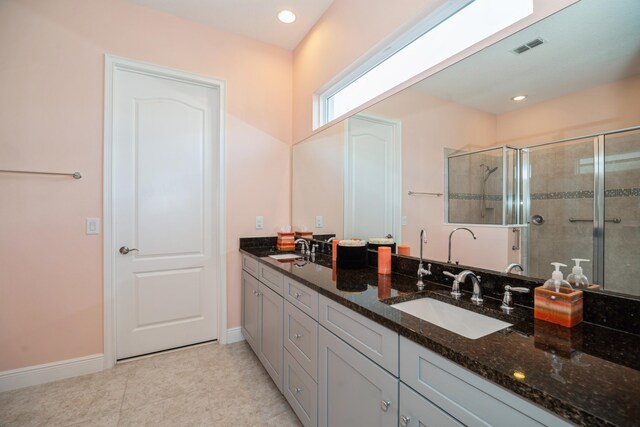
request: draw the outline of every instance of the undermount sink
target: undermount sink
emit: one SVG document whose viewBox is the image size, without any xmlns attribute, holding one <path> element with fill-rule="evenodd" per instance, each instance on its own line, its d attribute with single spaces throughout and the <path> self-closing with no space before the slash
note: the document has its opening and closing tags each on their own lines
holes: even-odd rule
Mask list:
<svg viewBox="0 0 640 427">
<path fill-rule="evenodd" d="M 269 257 L 279 261 L 285 262 L 286 261 L 293 261 L 297 259 L 303 258 L 303 256 L 299 254 L 292 253 L 289 253 L 285 254 L 269 255 Z"/>
<path fill-rule="evenodd" d="M 437 300 L 430 298 L 421 298 L 409 301 L 390 305 L 390 306 L 455 333 L 470 339 L 477 339 L 513 325 L 481 314 L 480 314 Z"/>
</svg>

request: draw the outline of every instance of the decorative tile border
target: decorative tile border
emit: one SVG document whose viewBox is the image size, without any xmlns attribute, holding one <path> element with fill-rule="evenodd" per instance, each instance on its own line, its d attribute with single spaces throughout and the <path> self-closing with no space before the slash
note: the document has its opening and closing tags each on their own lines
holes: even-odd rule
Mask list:
<svg viewBox="0 0 640 427">
<path fill-rule="evenodd" d="M 557 192 L 541 193 L 531 193 L 531 200 L 540 200 L 563 199 L 573 199 L 594 198 L 594 191 L 590 190 L 585 190 L 583 191 Z"/>
<path fill-rule="evenodd" d="M 531 200 L 557 200 L 580 199 L 594 199 L 594 190 L 580 190 L 578 191 L 559 192 L 537 193 L 531 193 Z M 640 188 L 623 188 L 619 189 L 611 189 L 605 190 L 605 198 L 622 197 L 640 197 Z M 482 200 L 482 194 L 466 193 L 449 193 L 449 200 Z M 486 195 L 484 200 L 491 201 L 503 201 L 503 195 Z"/>
<path fill-rule="evenodd" d="M 466 193 L 449 193 L 449 199 L 464 200 L 482 200 L 482 194 Z M 502 201 L 504 196 L 500 195 L 485 195 L 485 200 L 490 201 Z"/>
<path fill-rule="evenodd" d="M 541 200 L 564 199 L 573 199 L 594 198 L 594 190 L 584 190 L 582 191 L 559 192 L 539 193 L 535 193 L 531 194 L 531 200 Z M 605 198 L 618 197 L 640 197 L 640 188 L 624 188 L 620 189 L 611 189 L 605 190 Z"/>
</svg>

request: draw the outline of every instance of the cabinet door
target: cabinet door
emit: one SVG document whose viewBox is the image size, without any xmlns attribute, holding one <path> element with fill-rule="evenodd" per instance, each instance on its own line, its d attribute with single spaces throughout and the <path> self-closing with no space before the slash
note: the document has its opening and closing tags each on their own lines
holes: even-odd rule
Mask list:
<svg viewBox="0 0 640 427">
<path fill-rule="evenodd" d="M 259 305 L 259 294 L 258 292 L 259 284 L 258 280 L 245 271 L 242 271 L 242 293 L 241 316 L 241 325 L 243 335 L 255 353 L 257 354 L 258 350 L 258 325 L 259 319 L 258 315 Z"/>
<path fill-rule="evenodd" d="M 282 392 L 283 381 L 282 377 L 283 367 L 283 298 L 268 287 L 261 283 L 259 288 L 260 298 L 260 312 L 259 333 L 259 349 L 258 356 L 265 368 L 280 391 Z"/>
<path fill-rule="evenodd" d="M 400 394 L 399 427 L 462 427 L 463 425 L 429 401 L 412 390 L 401 382 L 400 385 Z"/>
<path fill-rule="evenodd" d="M 318 415 L 320 426 L 365 426 L 370 427 L 381 426 L 396 426 L 398 422 L 398 380 L 366 357 L 324 328 L 319 327 L 319 352 Z"/>
</svg>

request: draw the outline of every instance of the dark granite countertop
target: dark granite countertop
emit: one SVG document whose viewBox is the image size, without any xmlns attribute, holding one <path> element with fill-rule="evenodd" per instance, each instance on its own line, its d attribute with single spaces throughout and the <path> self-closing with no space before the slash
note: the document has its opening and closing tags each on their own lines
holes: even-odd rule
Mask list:
<svg viewBox="0 0 640 427">
<path fill-rule="evenodd" d="M 276 252 L 269 248 L 244 248 L 241 252 L 259 260 L 301 283 L 441 355 L 537 404 L 575 424 L 590 426 L 640 426 L 640 336 L 582 322 L 571 330 L 533 319 L 533 310 L 518 306 L 512 315 L 505 315 L 499 308 L 500 302 L 486 298 L 483 307 L 476 307 L 468 301 L 467 294 L 458 302 L 449 296 L 450 287 L 428 282 L 424 291 L 417 291 L 416 278 L 398 274 L 379 276 L 375 268 L 347 269 L 334 268 L 330 257 L 320 254 L 315 256 L 315 262 L 279 262 L 267 256 Z M 393 308 L 388 304 L 424 296 L 435 298 L 512 323 L 513 327 L 473 340 L 461 336 Z"/>
</svg>

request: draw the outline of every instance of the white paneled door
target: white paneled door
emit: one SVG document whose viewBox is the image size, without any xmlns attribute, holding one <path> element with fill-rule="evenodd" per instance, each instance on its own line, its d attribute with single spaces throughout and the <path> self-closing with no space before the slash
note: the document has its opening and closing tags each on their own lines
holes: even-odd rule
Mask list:
<svg viewBox="0 0 640 427">
<path fill-rule="evenodd" d="M 355 238 L 365 239 L 383 237 L 390 234 L 400 242 L 400 224 L 401 208 L 400 204 L 401 180 L 400 122 L 366 115 L 359 114 L 347 119 L 345 181 L 344 237 L 348 239 Z"/>
<path fill-rule="evenodd" d="M 190 81 L 129 69 L 115 69 L 113 77 L 113 217 L 114 278 L 116 297 L 116 358 L 120 359 L 215 339 L 217 334 L 216 271 L 219 243 L 214 232 L 218 220 L 219 186 L 218 179 L 220 89 Z"/>
</svg>

